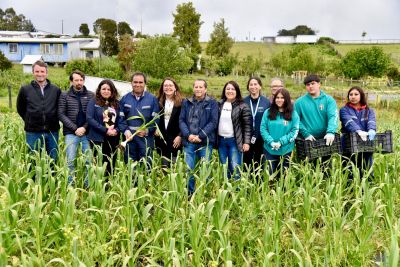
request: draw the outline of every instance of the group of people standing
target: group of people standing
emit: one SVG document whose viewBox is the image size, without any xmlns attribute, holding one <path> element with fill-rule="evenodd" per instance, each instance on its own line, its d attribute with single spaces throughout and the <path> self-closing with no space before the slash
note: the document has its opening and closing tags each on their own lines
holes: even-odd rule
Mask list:
<svg viewBox="0 0 400 267">
<path fill-rule="evenodd" d="M 289 166 L 297 135 L 309 141 L 324 138 L 327 146 L 333 143 L 338 126 L 338 121 L 336 101 L 320 89 L 320 78 L 316 75 L 309 75 L 303 80 L 308 92 L 294 103 L 282 80 L 278 78 L 271 79 L 271 94 L 268 98 L 262 95 L 262 80 L 258 77 L 251 77 L 247 84 L 248 96 L 243 98 L 238 82 L 230 81 L 224 85 L 221 95 L 221 100 L 217 101 L 207 94 L 207 82 L 202 79 L 195 80 L 193 86 L 193 95 L 185 99 L 177 83 L 171 78 L 165 78 L 161 84 L 157 97 L 146 90 L 147 76 L 139 72 L 132 74 L 132 91 L 119 99 L 118 91 L 111 80 L 103 80 L 98 86 L 94 94 L 84 86 L 85 76 L 81 71 L 73 71 L 70 76 L 71 87 L 64 93 L 47 79 L 47 65 L 39 60 L 32 67 L 34 79 L 30 84 L 21 87 L 17 101 L 17 111 L 25 122 L 26 140 L 31 151 L 38 150 L 44 146 L 53 161 L 57 162 L 59 121 L 63 123 L 63 133 L 65 137 L 66 157 L 69 170 L 69 185 L 74 183 L 76 174 L 74 164 L 78 149 L 87 154 L 93 152 L 107 162 L 107 175 L 112 174 L 115 161 L 115 152 L 120 139 L 128 140 L 125 156 L 125 162 L 129 160 L 151 162 L 154 148 L 163 157 L 162 164 L 167 166 L 171 162 L 175 162 L 179 151 L 183 151 L 189 171 L 188 191 L 191 195 L 195 190 L 195 181 L 193 173 L 198 160 L 211 160 L 213 148 L 217 148 L 220 162 L 227 165 L 227 176 L 236 180 L 240 178 L 241 168 L 245 163 L 251 171 L 263 166 L 266 160 L 270 174 Z M 367 105 L 365 95 L 360 87 L 352 87 L 348 93 L 348 102 L 340 111 L 340 119 L 342 123 L 342 132 L 356 132 L 364 140 L 374 138 L 376 130 L 375 114 Z M 362 154 L 361 158 L 371 166 L 372 162 L 372 154 Z M 91 158 L 89 155 L 85 164 L 90 165 Z M 86 174 L 85 187 L 89 183 Z"/>
</svg>

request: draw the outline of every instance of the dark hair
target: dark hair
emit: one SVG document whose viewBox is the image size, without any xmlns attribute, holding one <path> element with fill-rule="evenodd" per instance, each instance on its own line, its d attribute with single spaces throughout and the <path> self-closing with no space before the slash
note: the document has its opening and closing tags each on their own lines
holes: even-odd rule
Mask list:
<svg viewBox="0 0 400 267">
<path fill-rule="evenodd" d="M 194 87 L 194 83 L 197 81 L 202 81 L 204 84 L 204 86 L 207 90 L 207 86 L 208 86 L 206 81 L 203 79 L 196 79 L 193 84 Z"/>
<path fill-rule="evenodd" d="M 320 80 L 320 77 L 318 75 L 314 74 L 309 74 L 311 75 L 306 76 L 303 82 L 304 82 L 304 86 L 305 85 L 313 81 L 318 82 L 319 84 Z"/>
<path fill-rule="evenodd" d="M 48 66 L 45 62 L 41 60 L 37 60 L 37 61 L 33 63 L 32 67 L 32 71 L 33 71 L 35 66 L 38 66 L 46 68 L 46 73 L 48 69 Z"/>
<path fill-rule="evenodd" d="M 253 80 L 253 79 L 257 81 L 260 86 L 262 86 L 262 82 L 260 78 L 257 76 L 251 76 L 248 81 L 247 84 L 247 90 L 249 90 L 249 85 L 251 80 Z"/>
<path fill-rule="evenodd" d="M 278 94 L 282 94 L 284 99 L 283 110 L 283 118 L 288 121 L 292 120 L 293 106 L 290 95 L 289 91 L 283 88 L 282 89 L 278 89 L 278 91 L 273 95 L 273 99 L 269 111 L 268 118 L 272 120 L 276 120 L 276 117 L 279 111 L 279 108 L 276 103 L 276 99 L 278 95 Z"/>
<path fill-rule="evenodd" d="M 76 74 L 82 77 L 83 80 L 85 80 L 85 74 L 82 72 L 78 70 L 73 71 L 70 75 L 69 78 L 70 81 L 73 81 L 73 74 Z"/>
<path fill-rule="evenodd" d="M 165 81 L 171 81 L 174 85 L 176 90 L 174 96 L 173 95 L 174 106 L 177 107 L 181 106 L 182 100 L 183 99 L 182 96 L 180 89 L 178 85 L 174 79 L 168 77 L 164 79 L 160 86 L 158 93 L 158 97 L 160 108 L 163 108 L 165 103 L 166 97 L 163 88 Z"/>
<path fill-rule="evenodd" d="M 144 79 L 144 83 L 147 84 L 147 78 L 145 74 L 141 72 L 136 72 L 132 74 L 131 78 L 131 82 L 132 82 L 135 76 L 142 76 Z"/>
<path fill-rule="evenodd" d="M 360 96 L 360 103 L 362 106 L 366 106 L 366 108 L 368 108 L 367 101 L 365 94 L 362 88 L 357 86 L 354 86 L 350 88 L 347 94 L 347 100 L 348 104 L 350 102 L 349 97 L 349 96 L 351 92 L 351 91 L 356 90 L 359 92 Z"/>
<path fill-rule="evenodd" d="M 116 109 L 117 109 L 119 105 L 118 106 L 119 100 L 118 102 L 119 95 L 117 90 L 114 84 L 111 80 L 105 79 L 100 82 L 96 90 L 95 96 L 96 104 L 100 106 L 110 106 Z M 106 84 L 110 87 L 111 91 L 111 95 L 109 99 L 107 101 L 108 101 L 108 105 L 106 104 L 106 100 L 101 96 L 101 87 L 105 84 Z"/>
<path fill-rule="evenodd" d="M 228 100 L 227 99 L 225 94 L 226 90 L 226 88 L 229 84 L 233 86 L 235 88 L 236 94 L 236 100 L 241 101 L 242 101 L 242 98 L 240 88 L 237 82 L 233 81 L 228 81 L 224 86 L 222 92 L 221 99 L 224 101 Z"/>
</svg>

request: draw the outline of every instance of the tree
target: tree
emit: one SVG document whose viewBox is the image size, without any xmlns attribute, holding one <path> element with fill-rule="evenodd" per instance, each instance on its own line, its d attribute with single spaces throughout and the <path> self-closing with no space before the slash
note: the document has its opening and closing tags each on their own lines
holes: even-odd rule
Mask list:
<svg viewBox="0 0 400 267">
<path fill-rule="evenodd" d="M 187 74 L 193 63 L 193 61 L 190 57 L 187 50 L 180 47 L 178 40 L 169 36 L 156 36 L 144 40 L 139 43 L 138 49 L 134 57 L 133 66 L 134 70 L 139 70 L 155 78 L 175 77 L 181 74 Z"/>
<path fill-rule="evenodd" d="M 225 22 L 223 18 L 218 23 L 214 23 L 214 29 L 210 36 L 210 41 L 209 41 L 206 49 L 206 53 L 211 56 L 214 56 L 218 58 L 223 57 L 228 54 L 234 42 L 232 38 L 230 37 L 229 36 L 229 32 L 228 28 L 225 27 Z"/>
<path fill-rule="evenodd" d="M 36 31 L 36 30 L 31 21 L 21 14 L 17 15 L 13 8 L 8 8 L 4 10 L 0 9 L 0 30 L 15 31 L 27 31 L 32 32 Z"/>
<path fill-rule="evenodd" d="M 126 34 L 133 36 L 134 32 L 130 26 L 127 22 L 126 22 L 123 21 L 118 23 L 118 35 L 121 36 L 122 36 Z"/>
<path fill-rule="evenodd" d="M 343 73 L 346 77 L 356 79 L 362 78 L 367 76 L 378 77 L 382 77 L 386 72 L 390 65 L 391 61 L 389 55 L 385 54 L 381 47 L 373 46 L 375 47 L 357 49 L 349 51 L 342 59 L 340 66 Z"/>
<path fill-rule="evenodd" d="M 363 31 L 361 37 L 362 35 L 363 40 L 367 34 L 365 31 Z"/>
<path fill-rule="evenodd" d="M 292 29 L 290 30 L 282 29 L 278 31 L 278 36 L 289 36 L 306 35 L 314 35 L 317 33 L 306 25 L 299 25 Z"/>
<path fill-rule="evenodd" d="M 202 23 L 204 23 L 200 21 L 201 14 L 197 13 L 194 7 L 192 1 L 187 3 L 183 3 L 178 5 L 176 9 L 176 13 L 174 15 L 173 13 L 174 19 L 173 36 L 178 38 L 180 46 L 190 49 L 190 51 L 196 55 L 201 54 L 201 48 L 199 40 L 200 32 L 200 28 Z"/>
<path fill-rule="evenodd" d="M 10 69 L 12 68 L 12 64 L 5 56 L 1 50 L 0 53 L 0 71 L 4 71 L 5 70 Z"/>
<path fill-rule="evenodd" d="M 289 50 L 285 50 L 278 54 L 274 55 L 271 59 L 271 63 L 274 68 L 279 71 L 291 75 L 295 71 L 304 70 L 313 73 L 323 73 L 326 67 L 325 62 L 322 56 L 317 54 L 314 54 L 310 52 L 307 45 L 295 45 Z"/>
<path fill-rule="evenodd" d="M 116 55 L 118 52 L 117 26 L 117 24 L 114 20 L 110 19 L 102 18 L 100 18 L 95 21 L 93 25 L 93 29 L 96 34 L 99 34 L 100 40 L 100 45 L 101 49 L 104 54 L 109 56 Z"/>
<path fill-rule="evenodd" d="M 79 32 L 84 36 L 88 36 L 90 32 L 89 28 L 87 23 L 82 23 L 79 28 Z"/>
<path fill-rule="evenodd" d="M 119 52 L 117 56 L 117 59 L 120 65 L 126 73 L 130 74 L 132 69 L 132 64 L 134 56 L 135 53 L 137 49 L 137 45 L 132 41 L 132 36 L 128 34 L 124 34 L 120 39 L 119 44 Z"/>
</svg>

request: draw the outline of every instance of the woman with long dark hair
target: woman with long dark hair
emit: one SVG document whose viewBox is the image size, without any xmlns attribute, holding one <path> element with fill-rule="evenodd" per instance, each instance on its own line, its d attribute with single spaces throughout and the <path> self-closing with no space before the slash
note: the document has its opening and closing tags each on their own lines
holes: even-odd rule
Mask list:
<svg viewBox="0 0 400 267">
<path fill-rule="evenodd" d="M 89 127 L 88 139 L 89 139 L 96 157 L 97 151 L 96 146 L 100 146 L 99 151 L 101 151 L 103 157 L 103 161 L 107 162 L 107 167 L 106 171 L 107 175 L 111 175 L 115 162 L 116 157 L 114 155 L 119 142 L 119 133 L 117 129 L 118 115 L 117 111 L 119 106 L 119 102 L 118 99 L 119 95 L 114 83 L 110 80 L 102 80 L 96 89 L 95 98 L 88 103 L 87 110 L 87 114 L 86 114 Z"/>
<path fill-rule="evenodd" d="M 270 175 L 282 168 L 288 168 L 292 152 L 294 148 L 295 140 L 298 134 L 299 128 L 299 116 L 294 109 L 289 92 L 285 89 L 279 89 L 275 94 L 270 108 L 264 113 L 261 124 L 260 129 L 261 134 L 264 141 L 264 154 L 269 165 L 269 171 Z M 282 166 L 279 165 L 282 161 Z"/>
<path fill-rule="evenodd" d="M 239 86 L 235 81 L 229 81 L 224 86 L 219 104 L 218 142 L 218 152 L 220 161 L 223 165 L 228 162 L 228 178 L 234 176 L 235 180 L 240 178 L 240 168 L 242 164 L 242 153 L 248 151 L 250 147 L 251 136 L 252 132 L 251 117 L 251 113 L 249 107 L 243 102 Z"/>
<path fill-rule="evenodd" d="M 376 133 L 376 118 L 374 110 L 368 107 L 366 96 L 362 88 L 355 86 L 348 91 L 346 105 L 340 109 L 340 118 L 342 125 L 342 132 L 343 134 L 356 132 L 363 141 L 374 140 Z M 364 152 L 362 153 L 358 153 L 354 155 L 344 155 L 351 159 L 358 168 L 362 176 L 364 170 L 368 170 L 372 166 L 373 160 L 373 152 Z"/>
<path fill-rule="evenodd" d="M 181 110 L 182 98 L 179 86 L 173 78 L 165 78 L 161 84 L 158 93 L 158 97 L 161 114 L 158 124 L 159 133 L 156 130 L 155 139 L 156 149 L 163 158 L 163 165 L 167 165 L 168 159 L 175 163 L 178 152 L 181 148 L 182 140 L 179 125 L 179 118 Z"/>
</svg>

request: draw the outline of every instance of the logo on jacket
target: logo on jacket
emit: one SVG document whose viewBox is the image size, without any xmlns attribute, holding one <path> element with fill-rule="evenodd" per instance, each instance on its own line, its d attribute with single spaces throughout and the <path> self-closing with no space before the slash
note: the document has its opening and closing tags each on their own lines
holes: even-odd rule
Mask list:
<svg viewBox="0 0 400 267">
<path fill-rule="evenodd" d="M 324 109 L 324 105 L 322 104 L 320 104 L 319 109 L 322 111 Z"/>
</svg>

